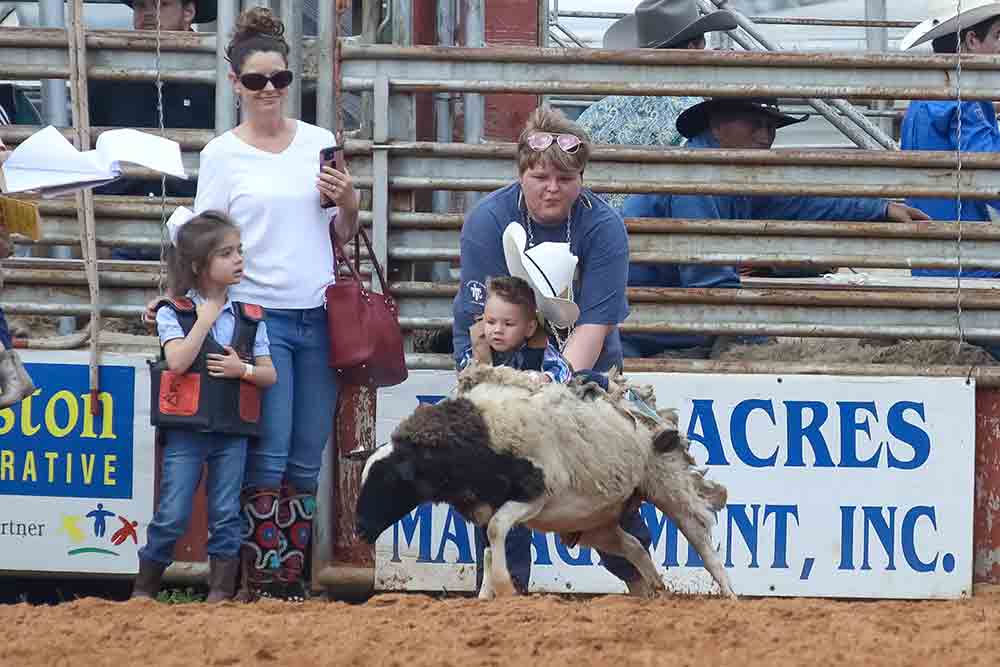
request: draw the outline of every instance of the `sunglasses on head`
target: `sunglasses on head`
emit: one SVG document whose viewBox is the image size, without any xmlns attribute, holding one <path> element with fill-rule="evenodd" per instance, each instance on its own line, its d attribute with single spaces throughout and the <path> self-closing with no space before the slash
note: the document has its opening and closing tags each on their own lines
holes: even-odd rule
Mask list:
<svg viewBox="0 0 1000 667">
<path fill-rule="evenodd" d="M 582 141 L 577 135 L 562 133 L 558 134 L 546 132 L 533 132 L 527 136 L 527 143 L 530 148 L 537 152 L 542 152 L 551 146 L 554 141 L 562 151 L 568 154 L 572 154 L 578 151 Z"/>
<path fill-rule="evenodd" d="M 283 89 L 292 84 L 293 74 L 290 70 L 281 70 L 271 74 L 270 76 L 258 73 L 245 73 L 240 76 L 239 80 L 244 87 L 252 91 L 259 91 L 264 89 L 269 81 L 277 91 Z"/>
</svg>

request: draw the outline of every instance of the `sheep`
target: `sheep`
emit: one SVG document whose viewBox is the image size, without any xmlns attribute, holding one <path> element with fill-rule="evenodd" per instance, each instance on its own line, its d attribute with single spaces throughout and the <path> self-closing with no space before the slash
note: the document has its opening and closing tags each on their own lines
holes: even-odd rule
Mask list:
<svg viewBox="0 0 1000 667">
<path fill-rule="evenodd" d="M 485 564 L 481 598 L 516 594 L 506 566 L 505 538 L 514 524 L 576 537 L 579 543 L 627 558 L 642 576 L 629 590 L 632 595 L 651 597 L 666 590 L 646 549 L 618 525 L 624 509 L 641 497 L 651 502 L 673 520 L 701 557 L 725 597 L 735 598 L 729 578 L 712 543 L 711 532 L 716 513 L 726 505 L 727 489 L 695 467 L 685 437 L 656 438 L 663 446 L 653 448 L 654 435 L 648 425 L 621 408 L 620 401 L 609 393 L 588 401 L 579 398 L 580 387 L 541 382 L 520 370 L 475 364 L 461 372 L 456 395 L 435 405 L 423 405 L 396 427 L 390 442 L 375 450 L 364 466 L 356 511 L 356 532 L 369 543 L 422 502 L 447 502 L 474 524 L 486 527 L 492 548 Z"/>
</svg>

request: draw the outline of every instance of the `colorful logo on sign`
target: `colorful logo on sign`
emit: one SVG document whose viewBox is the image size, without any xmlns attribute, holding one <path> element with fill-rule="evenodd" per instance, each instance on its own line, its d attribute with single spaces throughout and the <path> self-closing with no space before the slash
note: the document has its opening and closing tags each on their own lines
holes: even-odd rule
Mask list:
<svg viewBox="0 0 1000 667">
<path fill-rule="evenodd" d="M 130 540 L 134 545 L 138 545 L 137 522 L 107 509 L 104 504 L 99 502 L 92 510 L 82 515 L 61 515 L 61 525 L 58 533 L 65 534 L 70 544 L 67 554 L 71 556 L 87 554 L 97 554 L 109 556 L 119 556 L 118 552 L 108 547 L 119 547 L 127 545 Z M 119 526 L 110 520 L 117 519 Z"/>
</svg>

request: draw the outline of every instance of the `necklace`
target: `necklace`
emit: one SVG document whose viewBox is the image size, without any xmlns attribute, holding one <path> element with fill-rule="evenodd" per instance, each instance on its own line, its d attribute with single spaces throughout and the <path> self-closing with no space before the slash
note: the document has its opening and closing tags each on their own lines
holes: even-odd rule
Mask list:
<svg viewBox="0 0 1000 667">
<path fill-rule="evenodd" d="M 534 221 L 527 208 L 522 191 L 519 195 L 518 205 L 522 215 L 522 220 L 523 224 L 526 229 L 527 239 L 527 244 L 529 248 L 534 246 L 533 233 L 533 227 Z M 565 223 L 566 227 L 566 243 L 571 245 L 571 224 L 573 212 L 578 202 L 582 199 L 587 207 L 590 208 L 590 203 L 582 193 L 571 208 Z"/>
</svg>

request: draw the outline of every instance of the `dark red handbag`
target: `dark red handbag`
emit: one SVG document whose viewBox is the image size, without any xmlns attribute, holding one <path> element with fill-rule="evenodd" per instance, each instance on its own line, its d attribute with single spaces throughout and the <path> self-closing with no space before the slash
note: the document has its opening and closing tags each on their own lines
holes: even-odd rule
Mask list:
<svg viewBox="0 0 1000 667">
<path fill-rule="evenodd" d="M 337 276 L 336 282 L 328 286 L 325 291 L 329 334 L 329 365 L 337 370 L 339 378 L 348 384 L 376 387 L 388 387 L 402 383 L 408 376 L 405 360 L 402 334 L 398 321 L 398 307 L 391 295 L 383 271 L 374 254 L 370 240 L 364 230 L 360 229 L 355 237 L 353 262 L 347 259 L 346 254 L 331 225 L 331 237 L 335 251 L 335 259 L 350 268 L 350 276 Z M 360 273 L 360 255 L 359 238 L 363 240 L 368 250 L 369 257 L 384 292 L 380 294 L 365 286 Z"/>
</svg>

